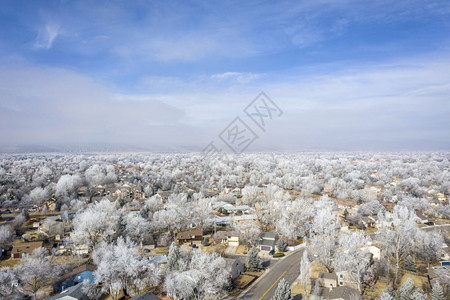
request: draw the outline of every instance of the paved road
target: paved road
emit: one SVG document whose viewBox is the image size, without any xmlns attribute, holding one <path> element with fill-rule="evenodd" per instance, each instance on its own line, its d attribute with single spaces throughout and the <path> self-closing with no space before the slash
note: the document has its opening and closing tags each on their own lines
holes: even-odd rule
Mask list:
<svg viewBox="0 0 450 300">
<path fill-rule="evenodd" d="M 250 288 L 245 291 L 238 297 L 239 299 L 254 300 L 267 300 L 272 299 L 274 293 L 276 289 L 278 283 L 283 277 L 291 284 L 296 280 L 299 274 L 300 264 L 303 252 L 303 249 L 301 249 L 280 260 L 275 264 L 272 265 L 264 274 L 259 281 L 256 281 Z"/>
<path fill-rule="evenodd" d="M 441 225 L 437 225 L 425 227 L 420 228 L 421 230 L 428 231 L 442 230 L 443 231 L 450 231 L 450 224 L 445 224 Z"/>
</svg>

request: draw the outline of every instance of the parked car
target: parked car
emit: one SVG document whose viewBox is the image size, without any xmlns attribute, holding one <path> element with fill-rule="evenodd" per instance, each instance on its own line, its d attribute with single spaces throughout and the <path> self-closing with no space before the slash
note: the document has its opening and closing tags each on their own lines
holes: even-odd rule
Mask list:
<svg viewBox="0 0 450 300">
<path fill-rule="evenodd" d="M 426 222 L 423 224 L 430 226 L 434 226 L 434 222 L 428 221 L 430 222 Z"/>
<path fill-rule="evenodd" d="M 274 255 L 275 254 L 275 250 L 271 250 L 269 253 L 269 255 Z"/>
</svg>

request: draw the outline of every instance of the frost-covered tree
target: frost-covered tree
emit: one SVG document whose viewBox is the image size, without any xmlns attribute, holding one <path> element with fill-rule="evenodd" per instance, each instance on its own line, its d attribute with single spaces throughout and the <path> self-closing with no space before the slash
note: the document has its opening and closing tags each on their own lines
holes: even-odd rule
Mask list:
<svg viewBox="0 0 450 300">
<path fill-rule="evenodd" d="M 200 228 L 205 229 L 207 225 L 206 221 L 214 215 L 210 204 L 207 198 L 201 198 L 195 203 L 193 212 L 194 214 L 194 220 L 196 221 Z"/>
<path fill-rule="evenodd" d="M 440 281 L 438 281 L 434 283 L 432 287 L 432 291 L 431 300 L 444 300 L 445 298 L 444 293 L 442 287 L 439 282 Z"/>
<path fill-rule="evenodd" d="M 85 210 L 80 212 L 75 215 L 73 222 L 74 229 L 71 239 L 74 244 L 85 244 L 93 249 L 102 241 L 110 242 L 114 237 L 119 217 L 119 213 L 116 209 L 113 203 L 106 199 L 89 205 Z"/>
<path fill-rule="evenodd" d="M 40 206 L 43 202 L 45 200 L 49 197 L 50 193 L 48 189 L 46 188 L 37 187 L 30 191 L 29 197 L 31 202 L 30 204 L 36 205 Z"/>
<path fill-rule="evenodd" d="M 260 268 L 260 259 L 258 255 L 258 248 L 254 247 L 252 247 L 249 252 L 248 257 L 248 270 L 251 271 L 258 271 Z"/>
<path fill-rule="evenodd" d="M 13 234 L 13 232 L 11 226 L 7 225 L 2 225 L 4 226 L 0 226 L 0 245 L 2 245 L 2 246 L 8 243 L 12 240 Z"/>
<path fill-rule="evenodd" d="M 334 268 L 339 271 L 347 271 L 352 280 L 357 284 L 359 292 L 362 289 L 363 275 L 369 266 L 370 260 L 370 254 L 362 249 L 370 243 L 370 237 L 366 236 L 362 231 L 358 231 L 347 234 L 340 235 L 339 241 L 340 251 L 336 251 L 333 262 Z"/>
<path fill-rule="evenodd" d="M 239 234 L 240 241 L 250 247 L 253 247 L 257 245 L 258 238 L 258 234 L 262 231 L 258 224 L 256 224 L 252 222 L 246 222 L 241 224 L 236 224 L 235 223 L 234 228 Z"/>
<path fill-rule="evenodd" d="M 336 238 L 332 236 L 316 236 L 309 241 L 307 248 L 309 253 L 314 253 L 316 260 L 326 267 L 331 273 L 334 270 L 333 263 L 335 253 L 337 249 L 337 245 Z"/>
<path fill-rule="evenodd" d="M 401 300 L 409 300 L 414 292 L 416 288 L 411 278 L 408 278 L 400 288 L 398 292 L 398 298 Z"/>
<path fill-rule="evenodd" d="M 288 201 L 270 202 L 270 205 L 272 205 L 272 213 L 274 214 L 275 224 L 278 232 L 283 235 L 289 238 L 294 239 L 305 236 L 307 230 L 306 226 L 310 217 L 311 217 L 313 210 L 310 202 L 303 198 L 292 201 Z"/>
<path fill-rule="evenodd" d="M 32 254 L 21 259 L 20 263 L 15 267 L 20 284 L 19 288 L 23 293 L 33 297 L 34 297 L 35 299 L 46 295 L 44 291 L 40 291 L 40 289 L 50 284 L 59 276 L 61 269 L 48 255 L 48 251 L 44 248 L 36 248 Z"/>
<path fill-rule="evenodd" d="M 55 195 L 61 197 L 68 196 L 76 191 L 79 186 L 81 186 L 82 181 L 79 175 L 68 175 L 68 174 L 60 177 L 56 185 L 55 190 Z"/>
<path fill-rule="evenodd" d="M 303 253 L 302 259 L 300 263 L 300 274 L 299 279 L 300 277 L 300 282 L 302 285 L 305 291 L 306 297 L 308 296 L 308 287 L 310 283 L 311 271 L 311 263 L 308 258 L 308 253 L 306 249 Z"/>
<path fill-rule="evenodd" d="M 416 235 L 417 228 L 414 221 L 416 217 L 414 211 L 409 210 L 407 207 L 396 205 L 393 210 L 392 217 L 391 226 L 387 225 L 389 217 L 386 215 L 381 214 L 379 215 L 384 224 L 381 229 L 381 233 L 379 236 L 380 242 L 384 243 L 386 247 L 385 253 L 394 261 L 396 268 L 396 279 L 397 279 L 401 261 L 412 252 L 413 246 L 411 237 Z"/>
<path fill-rule="evenodd" d="M 411 293 L 410 299 L 413 300 L 428 300 L 428 299 L 427 295 L 423 292 L 423 290 L 416 288 L 412 294 Z"/>
<path fill-rule="evenodd" d="M 228 283 L 228 277 L 229 275 L 226 270 L 226 261 L 215 253 L 207 253 L 195 250 L 190 258 L 190 260 L 182 270 L 173 270 L 168 272 L 165 281 L 164 288 L 169 296 L 176 299 L 188 299 L 192 298 L 197 299 L 215 299 L 219 298 L 223 295 L 224 290 Z"/>
<path fill-rule="evenodd" d="M 0 268 L 0 299 L 7 299 L 16 300 L 23 299 L 24 297 L 19 288 L 19 281 L 17 277 L 16 271 L 14 269 L 7 267 L 3 267 L 5 268 Z"/>
<path fill-rule="evenodd" d="M 101 166 L 97 164 L 95 164 L 89 168 L 85 171 L 85 175 L 87 182 L 91 185 L 96 185 L 103 184 L 112 183 L 117 181 L 117 177 L 115 173 L 115 169 L 114 166 L 110 165 L 106 166 L 106 168 Z"/>
<path fill-rule="evenodd" d="M 260 193 L 260 191 L 258 187 L 248 185 L 243 188 L 241 192 L 242 196 L 242 203 L 245 204 L 250 205 L 254 205 L 257 200 Z"/>
<path fill-rule="evenodd" d="M 283 277 L 278 284 L 274 295 L 272 299 L 275 300 L 290 300 L 292 299 L 290 285 Z"/>
<path fill-rule="evenodd" d="M 331 208 L 327 207 L 317 211 L 314 217 L 314 220 L 312 226 L 313 231 L 315 235 L 331 236 L 336 234 L 336 230 L 339 228 L 339 220 L 337 216 Z"/>
<path fill-rule="evenodd" d="M 169 271 L 178 270 L 180 267 L 180 261 L 182 258 L 179 249 L 175 243 L 176 242 L 172 242 L 169 248 L 168 258 L 167 269 Z"/>
<path fill-rule="evenodd" d="M 437 232 L 433 232 L 420 230 L 417 230 L 414 240 L 414 251 L 417 257 L 427 263 L 433 263 L 439 261 L 440 257 L 439 256 L 440 250 L 444 242 L 444 240 L 441 234 Z"/>
<path fill-rule="evenodd" d="M 25 215 L 21 213 L 16 216 L 15 217 L 13 221 L 13 225 L 14 229 L 18 229 L 19 228 L 25 223 L 27 219 Z"/>
<path fill-rule="evenodd" d="M 135 215 L 134 213 L 127 214 L 126 221 L 125 232 L 128 238 L 137 243 L 142 247 L 143 243 L 150 238 L 150 223 L 145 219 L 139 215 Z"/>
<path fill-rule="evenodd" d="M 94 262 L 97 266 L 97 270 L 93 274 L 96 283 L 102 283 L 102 291 L 109 294 L 114 299 L 118 299 L 116 298 L 121 289 L 126 296 L 132 291 L 140 290 L 139 288 L 135 285 L 147 275 L 145 272 L 149 265 L 139 252 L 137 247 L 133 242 L 124 240 L 121 236 L 117 240 L 117 244 L 110 244 L 102 243 L 93 253 Z"/>
<path fill-rule="evenodd" d="M 380 295 L 379 300 L 393 300 L 396 299 L 387 292 L 385 291 Z"/>
</svg>

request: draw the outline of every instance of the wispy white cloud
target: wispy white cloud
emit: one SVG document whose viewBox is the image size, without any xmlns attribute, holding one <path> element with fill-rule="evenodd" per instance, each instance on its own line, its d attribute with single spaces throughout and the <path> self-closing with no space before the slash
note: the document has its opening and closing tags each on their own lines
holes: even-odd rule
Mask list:
<svg viewBox="0 0 450 300">
<path fill-rule="evenodd" d="M 224 73 L 215 74 L 211 75 L 212 80 L 213 79 L 220 80 L 233 81 L 239 83 L 247 83 L 261 77 L 261 74 L 257 74 L 248 72 L 226 72 Z"/>
<path fill-rule="evenodd" d="M 34 48 L 37 49 L 44 49 L 48 50 L 53 47 L 52 46 L 55 40 L 61 33 L 60 26 L 56 24 L 53 24 L 49 23 L 51 24 L 47 24 L 42 28 L 40 29 L 38 33 L 34 44 Z"/>
</svg>

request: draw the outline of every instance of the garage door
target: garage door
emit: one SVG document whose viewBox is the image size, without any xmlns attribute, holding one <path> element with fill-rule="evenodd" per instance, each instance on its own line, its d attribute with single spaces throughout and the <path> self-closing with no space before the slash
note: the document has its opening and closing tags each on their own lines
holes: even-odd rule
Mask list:
<svg viewBox="0 0 450 300">
<path fill-rule="evenodd" d="M 261 250 L 270 251 L 271 249 L 271 247 L 269 246 L 261 246 L 260 248 Z"/>
</svg>

